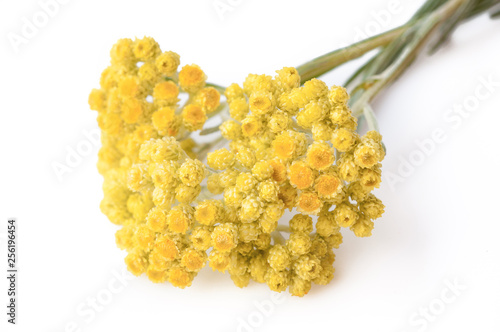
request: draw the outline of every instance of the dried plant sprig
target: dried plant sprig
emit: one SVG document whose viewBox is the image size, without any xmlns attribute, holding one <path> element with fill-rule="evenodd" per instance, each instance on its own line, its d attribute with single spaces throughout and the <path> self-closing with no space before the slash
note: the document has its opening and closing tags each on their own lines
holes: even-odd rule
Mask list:
<svg viewBox="0 0 500 332">
<path fill-rule="evenodd" d="M 245 287 L 251 280 L 267 284 L 271 290 L 280 292 L 288 289 L 292 295 L 302 296 L 308 293 L 312 284 L 327 285 L 333 278 L 334 251 L 342 242 L 341 228 L 348 228 L 358 237 L 370 236 L 376 220 L 384 213 L 384 204 L 371 193 L 381 183 L 381 164 L 386 152 L 370 102 L 403 72 L 433 36 L 438 36 L 439 47 L 459 23 L 491 7 L 499 1 L 477 0 L 429 0 L 406 25 L 316 59 L 298 68 L 284 67 L 273 76 L 250 74 L 242 85 L 232 84 L 226 88 L 206 82 L 206 74 L 197 65 L 185 65 L 179 71 L 180 57 L 174 51 L 163 52 L 152 38 L 118 40 L 111 50 L 111 65 L 103 72 L 99 89 L 94 89 L 89 96 L 89 105 L 98 112 L 97 120 L 102 132 L 102 147 L 99 153 L 98 169 L 104 178 L 101 211 L 114 223 L 122 227 L 116 232 L 116 246 L 127 251 L 125 262 L 130 272 L 136 275 L 146 274 L 153 283 L 167 282 L 179 288 L 188 287 L 205 264 L 220 272 L 228 271 L 236 286 Z M 315 77 L 376 48 L 381 50 L 356 72 L 346 84 L 352 96 L 342 87 L 328 85 Z M 215 116 L 223 119 L 222 124 L 207 129 L 204 123 Z M 358 132 L 358 119 L 365 119 L 370 130 L 363 135 Z M 281 220 L 286 209 L 297 211 L 289 221 Z M 205 135 L 202 143 L 193 132 Z M 182 104 L 180 94 L 186 95 Z M 221 102 L 221 94 L 227 99 Z"/>
</svg>

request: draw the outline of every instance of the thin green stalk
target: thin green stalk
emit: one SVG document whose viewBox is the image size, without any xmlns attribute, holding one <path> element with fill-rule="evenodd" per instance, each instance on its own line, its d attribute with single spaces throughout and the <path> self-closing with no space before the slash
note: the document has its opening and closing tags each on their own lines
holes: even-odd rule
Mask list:
<svg viewBox="0 0 500 332">
<path fill-rule="evenodd" d="M 344 86 L 346 88 L 357 79 L 360 74 L 364 72 L 368 67 L 369 66 L 371 66 L 376 59 L 378 57 L 374 56 L 368 61 L 358 69 L 345 81 Z"/>
<path fill-rule="evenodd" d="M 404 25 L 380 34 L 343 48 L 331 52 L 321 56 L 301 65 L 296 68 L 301 76 L 301 83 L 321 75 L 344 63 L 357 58 L 374 49 L 388 44 L 402 34 L 409 26 Z"/>
<path fill-rule="evenodd" d="M 381 74 L 381 78 L 372 85 L 361 94 L 358 100 L 355 100 L 351 108 L 354 115 L 357 116 L 361 115 L 364 107 L 381 91 L 396 79 L 402 73 L 407 69 L 421 50 L 427 43 L 431 36 L 433 31 L 440 26 L 440 24 L 453 15 L 457 9 L 464 4 L 468 0 L 451 0 L 428 16 L 419 23 L 419 27 L 414 38 L 395 62 Z"/>
<path fill-rule="evenodd" d="M 370 104 L 366 104 L 364 108 L 363 109 L 363 115 L 370 130 L 380 131 L 379 128 L 378 122 L 376 118 L 373 110 Z"/>
</svg>

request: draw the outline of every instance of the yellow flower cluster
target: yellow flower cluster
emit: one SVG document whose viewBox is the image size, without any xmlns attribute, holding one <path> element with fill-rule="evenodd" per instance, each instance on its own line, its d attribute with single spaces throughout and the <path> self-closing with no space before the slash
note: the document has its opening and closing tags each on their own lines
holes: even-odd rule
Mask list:
<svg viewBox="0 0 500 332">
<path fill-rule="evenodd" d="M 102 137 L 103 150 L 101 150 L 98 168 L 103 175 L 107 170 L 117 168 L 120 163 L 137 161 L 139 149 L 142 143 L 150 139 L 168 136 L 185 137 L 192 131 L 200 130 L 211 113 L 219 108 L 220 94 L 214 87 L 206 87 L 206 74 L 196 65 L 184 65 L 179 72 L 180 56 L 172 51 L 162 52 L 157 42 L 150 38 L 146 37 L 134 41 L 130 39 L 121 39 L 111 49 L 111 65 L 102 72 L 99 89 L 93 89 L 89 97 L 90 108 L 98 112 L 97 121 L 103 133 Z M 181 104 L 180 102 L 183 95 L 187 101 Z M 189 145 L 191 141 L 185 141 L 184 145 Z M 125 155 L 127 160 L 122 160 Z"/>
<path fill-rule="evenodd" d="M 334 249 L 342 243 L 341 228 L 350 228 L 357 237 L 370 236 L 376 219 L 384 213 L 384 205 L 370 192 L 381 183 L 380 163 L 385 155 L 379 132 L 371 131 L 362 136 L 356 133 L 357 122 L 347 105 L 349 97 L 345 89 L 337 86 L 328 88 L 324 82 L 313 78 L 300 87 L 300 77 L 294 68 L 282 68 L 275 77 L 250 74 L 242 85 L 232 84 L 225 91 L 228 119 L 219 126 L 220 133 L 228 142 L 228 147 L 209 152 L 204 165 L 197 143 L 188 136 L 190 132 L 202 129 L 208 115 L 221 108 L 219 91 L 205 85 L 206 76 L 197 65 L 186 65 L 178 73 L 179 57 L 175 52 L 163 52 L 152 38 L 137 40 L 121 39 L 111 50 L 111 65 L 103 72 L 100 89 L 93 90 L 89 98 L 90 107 L 98 111 L 98 123 L 102 130 L 102 147 L 99 153 L 98 169 L 104 177 L 102 211 L 114 223 L 123 226 L 116 234 L 117 247 L 128 251 L 125 261 L 130 272 L 136 275 L 146 274 L 152 282 L 169 282 L 180 289 L 190 285 L 197 273 L 207 264 L 215 271 L 228 271 L 237 287 L 247 286 L 250 280 L 267 284 L 271 290 L 280 292 L 287 289 L 295 296 L 307 295 L 312 283 L 326 286 L 333 278 Z M 298 211 L 287 224 L 278 224 L 286 209 Z M 180 91 L 189 96 L 184 106 L 179 104 Z"/>
</svg>

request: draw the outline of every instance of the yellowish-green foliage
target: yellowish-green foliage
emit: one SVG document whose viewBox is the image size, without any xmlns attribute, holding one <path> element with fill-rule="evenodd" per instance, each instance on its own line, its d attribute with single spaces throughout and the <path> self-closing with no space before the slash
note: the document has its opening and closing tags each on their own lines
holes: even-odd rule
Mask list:
<svg viewBox="0 0 500 332">
<path fill-rule="evenodd" d="M 342 243 L 341 228 L 349 228 L 358 237 L 370 236 L 376 219 L 382 215 L 385 206 L 370 192 L 381 183 L 381 162 L 385 155 L 379 132 L 371 131 L 361 137 L 357 132 L 357 121 L 347 106 L 349 96 L 343 87 L 330 87 L 316 78 L 300 86 L 300 77 L 294 68 L 282 68 L 274 77 L 250 74 L 242 85 L 232 84 L 225 91 L 226 101 L 221 103 L 219 91 L 205 85 L 206 75 L 197 65 L 187 65 L 181 68 L 179 55 L 171 51 L 163 52 L 151 37 L 137 40 L 121 39 L 112 47 L 111 65 L 103 71 L 99 89 L 94 89 L 89 96 L 90 107 L 98 112 L 97 120 L 102 132 L 102 147 L 99 153 L 98 169 L 104 178 L 101 211 L 114 223 L 122 227 L 116 234 L 116 246 L 128 252 L 125 261 L 130 272 L 136 275 L 144 274 L 155 283 L 167 281 L 179 288 L 190 286 L 200 269 L 207 265 L 214 270 L 229 274 L 237 287 L 246 287 L 251 280 L 267 284 L 271 290 L 280 292 L 287 289 L 295 296 L 307 295 L 312 283 L 326 286 L 333 278 L 334 249 Z M 227 147 L 215 150 L 211 145 L 204 165 L 205 147 L 189 137 L 191 132 L 203 129 L 206 120 L 224 106 L 228 108 L 225 122 L 219 126 L 220 134 L 228 142 Z M 286 209 L 298 212 L 287 224 L 278 225 Z M 187 102 L 180 104 L 180 94 L 186 94 Z M 281 232 L 289 232 L 286 241 Z"/>
</svg>

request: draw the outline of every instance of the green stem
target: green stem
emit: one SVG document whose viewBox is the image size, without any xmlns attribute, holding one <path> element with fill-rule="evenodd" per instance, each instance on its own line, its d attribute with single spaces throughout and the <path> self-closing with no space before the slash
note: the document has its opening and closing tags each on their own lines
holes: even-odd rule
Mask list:
<svg viewBox="0 0 500 332">
<path fill-rule="evenodd" d="M 219 131 L 220 130 L 219 127 L 221 125 L 219 125 L 212 127 L 208 128 L 204 128 L 204 129 L 200 131 L 199 135 L 202 136 L 211 134 Z"/>
<path fill-rule="evenodd" d="M 419 24 L 414 38 L 403 51 L 397 60 L 381 74 L 379 79 L 369 86 L 363 93 L 359 95 L 359 99 L 355 100 L 351 108 L 353 115 L 357 116 L 361 115 L 365 106 L 370 102 L 385 88 L 389 85 L 406 70 L 418 54 L 427 43 L 435 30 L 448 18 L 452 16 L 458 8 L 467 3 L 467 0 L 450 0 L 438 9 L 422 20 Z"/>
<path fill-rule="evenodd" d="M 408 29 L 407 24 L 380 34 L 343 48 L 331 52 L 323 55 L 301 65 L 296 68 L 301 76 L 301 83 L 321 75 L 348 61 L 355 59 L 376 48 L 387 45 L 401 35 L 405 31 Z"/>
<path fill-rule="evenodd" d="M 363 109 L 363 115 L 366 120 L 369 130 L 374 130 L 379 132 L 379 128 L 378 123 L 373 110 L 370 104 L 366 104 L 364 108 Z"/>
</svg>

